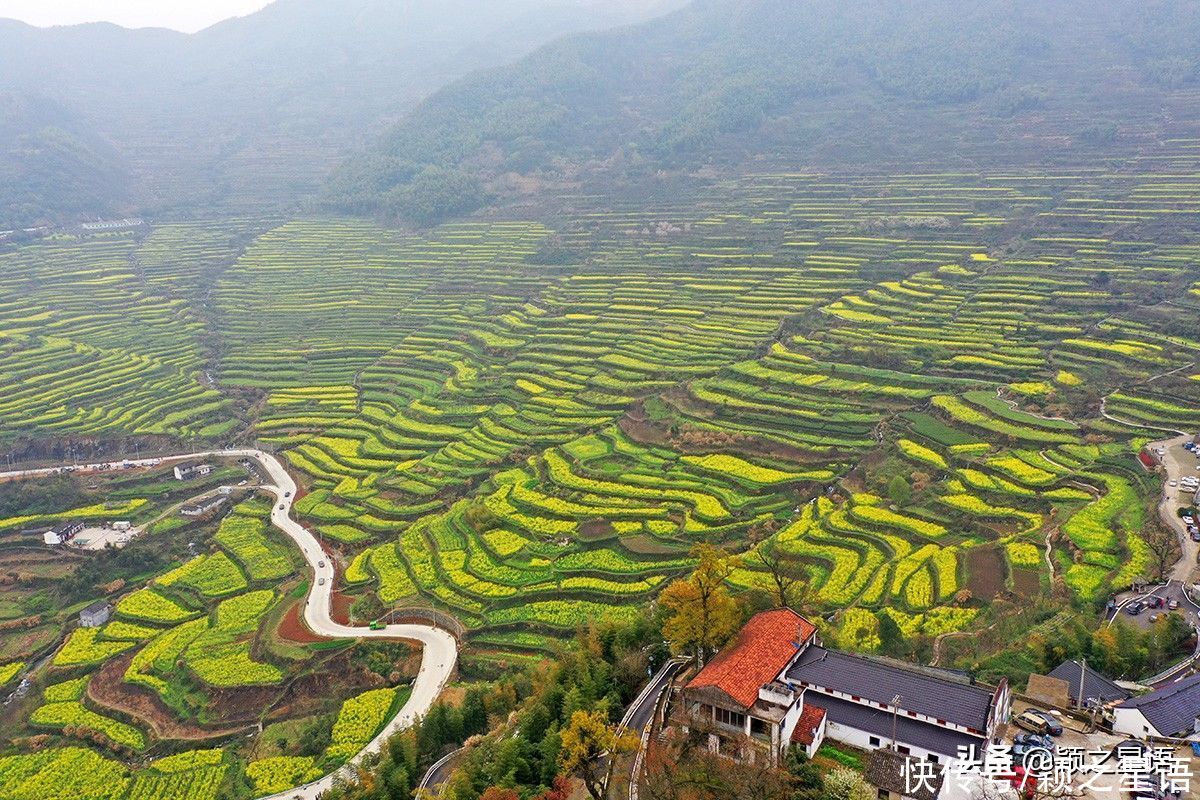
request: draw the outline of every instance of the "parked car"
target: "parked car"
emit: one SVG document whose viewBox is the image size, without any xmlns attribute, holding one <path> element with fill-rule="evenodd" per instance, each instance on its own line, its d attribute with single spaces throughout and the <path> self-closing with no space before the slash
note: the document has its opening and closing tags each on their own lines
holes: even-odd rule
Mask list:
<svg viewBox="0 0 1200 800">
<path fill-rule="evenodd" d="M 1052 738 L 1048 735 L 1033 733 L 1022 733 L 1013 737 L 1013 744 L 1017 746 L 1036 747 L 1040 747 L 1053 752 L 1055 748 L 1055 745 Z"/>
<path fill-rule="evenodd" d="M 1168 601 L 1167 606 L 1168 609 L 1173 611 L 1178 610 L 1180 606 L 1180 602 L 1176 599 L 1173 598 Z"/>
<path fill-rule="evenodd" d="M 1149 621 L 1150 623 L 1154 623 L 1158 621 L 1163 615 L 1156 613 L 1150 614 Z"/>
<path fill-rule="evenodd" d="M 1019 744 L 1014 744 L 1011 750 L 1012 763 L 1018 767 L 1035 766 L 1040 769 L 1050 767 L 1053 761 L 1054 755 L 1052 751 L 1039 745 Z"/>
<path fill-rule="evenodd" d="M 1147 599 L 1146 607 L 1152 609 L 1159 609 L 1163 607 L 1164 603 L 1164 598 L 1156 595 L 1152 595 Z"/>
<path fill-rule="evenodd" d="M 1042 715 L 1032 708 L 1018 714 L 1013 720 L 1013 723 L 1021 728 L 1039 735 L 1050 734 L 1050 730 L 1049 721 Z"/>
<path fill-rule="evenodd" d="M 1190 530 L 1190 535 L 1193 541 L 1200 542 L 1200 529 L 1195 528 Z"/>
<path fill-rule="evenodd" d="M 1144 610 L 1145 606 L 1141 601 L 1135 601 L 1125 606 L 1125 612 L 1131 616 L 1136 616 Z"/>
</svg>

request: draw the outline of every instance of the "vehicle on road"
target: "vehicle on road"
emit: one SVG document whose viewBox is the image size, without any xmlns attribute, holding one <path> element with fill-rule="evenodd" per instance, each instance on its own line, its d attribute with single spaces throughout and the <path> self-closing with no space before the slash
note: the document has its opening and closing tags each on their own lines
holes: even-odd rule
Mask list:
<svg viewBox="0 0 1200 800">
<path fill-rule="evenodd" d="M 1178 486 L 1178 481 L 1174 479 L 1171 479 L 1168 484 L 1170 487 L 1174 487 Z"/>
<path fill-rule="evenodd" d="M 284 497 L 290 497 L 291 493 L 290 491 L 285 491 L 284 493 Z"/>
<path fill-rule="evenodd" d="M 281 504 L 278 506 L 278 510 L 285 510 L 286 507 L 285 504 Z"/>
<path fill-rule="evenodd" d="M 318 565 L 319 568 L 325 568 L 326 565 L 324 560 L 319 560 Z"/>
<path fill-rule="evenodd" d="M 375 631 L 382 630 L 387 626 L 383 622 L 379 620 L 372 621 L 369 626 L 369 629 Z"/>
<path fill-rule="evenodd" d="M 318 585 L 324 585 L 325 583 L 325 579 L 326 578 L 322 577 L 318 579 Z"/>
<path fill-rule="evenodd" d="M 1131 616 L 1137 616 L 1144 610 L 1145 606 L 1141 601 L 1135 601 L 1125 606 L 1125 612 Z"/>
</svg>

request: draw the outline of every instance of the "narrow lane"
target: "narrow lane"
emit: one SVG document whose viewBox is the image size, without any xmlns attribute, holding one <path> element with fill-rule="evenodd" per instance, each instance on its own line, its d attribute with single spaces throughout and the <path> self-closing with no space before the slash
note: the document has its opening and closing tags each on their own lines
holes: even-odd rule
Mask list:
<svg viewBox="0 0 1200 800">
<path fill-rule="evenodd" d="M 448 632 L 432 625 L 412 624 L 390 624 L 378 630 L 343 625 L 333 620 L 330 612 L 335 573 L 331 559 L 324 554 L 317 537 L 289 516 L 297 486 L 280 461 L 271 454 L 251 449 L 233 449 L 165 457 L 73 466 L 71 470 L 81 472 L 123 468 L 126 464 L 142 467 L 187 460 L 219 457 L 254 458 L 262 467 L 273 483 L 259 487 L 275 496 L 270 520 L 299 547 L 312 574 L 303 618 L 314 633 L 333 638 L 362 638 L 405 639 L 420 642 L 423 647 L 421 666 L 412 686 L 411 695 L 403 707 L 367 746 L 337 771 L 301 787 L 265 797 L 259 800 L 313 800 L 333 786 L 336 777 L 350 778 L 363 759 L 380 751 L 388 738 L 411 725 L 427 713 L 453 674 L 458 654 L 457 640 Z M 63 467 L 0 472 L 0 480 L 37 477 L 60 473 Z"/>
</svg>

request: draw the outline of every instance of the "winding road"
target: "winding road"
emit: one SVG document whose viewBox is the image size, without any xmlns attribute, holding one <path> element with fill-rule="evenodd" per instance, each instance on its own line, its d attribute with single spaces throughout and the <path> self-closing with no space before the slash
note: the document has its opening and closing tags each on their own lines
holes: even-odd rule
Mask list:
<svg viewBox="0 0 1200 800">
<path fill-rule="evenodd" d="M 259 800 L 313 800 L 332 787 L 337 778 L 352 779 L 358 765 L 367 757 L 379 752 L 392 735 L 410 726 L 428 712 L 454 672 L 458 654 L 457 640 L 448 632 L 435 626 L 416 624 L 390 624 L 378 630 L 344 625 L 333 620 L 330 613 L 335 574 L 332 559 L 325 554 L 317 538 L 289 516 L 297 486 L 278 458 L 262 451 L 250 449 L 233 449 L 166 457 L 74 466 L 71 470 L 81 472 L 148 466 L 203 458 L 254 458 L 262 467 L 273 483 L 259 487 L 275 496 L 270 521 L 288 536 L 300 549 L 313 575 L 304 609 L 304 620 L 313 632 L 326 637 L 359 639 L 370 638 L 415 640 L 423 645 L 422 661 L 408 701 L 367 746 L 337 771 L 301 787 L 265 797 Z M 59 473 L 62 467 L 0 472 L 0 480 L 31 478 Z"/>
</svg>

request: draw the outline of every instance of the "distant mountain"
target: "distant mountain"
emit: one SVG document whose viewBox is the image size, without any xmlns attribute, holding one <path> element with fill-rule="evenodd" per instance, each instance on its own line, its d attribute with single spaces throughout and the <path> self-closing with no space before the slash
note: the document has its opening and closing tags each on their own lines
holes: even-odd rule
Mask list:
<svg viewBox="0 0 1200 800">
<path fill-rule="evenodd" d="M 23 228 L 54 220 L 58 214 L 76 216 L 112 214 L 126 207 L 129 201 L 130 177 L 118 154 L 103 141 L 91 134 L 78 118 L 49 99 L 0 92 L 0 105 L 5 111 L 0 117 L 0 229 Z M 46 209 L 55 209 L 55 214 L 48 214 Z"/>
<path fill-rule="evenodd" d="M 761 168 L 896 163 L 969 164 L 984 160 L 1054 159 L 1072 147 L 1075 156 L 1120 137 L 1152 137 L 1176 117 L 1168 108 L 1173 96 L 1187 115 L 1195 97 L 1174 92 L 1200 83 L 1200 2 L 1193 0 L 896 0 L 699 0 L 681 11 L 625 29 L 572 36 L 546 46 L 512 65 L 469 76 L 424 101 L 373 149 L 340 167 L 325 192 L 330 208 L 432 220 L 550 182 L 618 182 L 665 171 L 754 163 Z"/>
<path fill-rule="evenodd" d="M 471 71 L 508 62 L 561 34 L 643 20 L 684 0 L 308 0 L 279 0 L 258 13 L 221 23 L 191 36 L 158 29 L 127 30 L 107 23 L 43 29 L 0 19 L 0 91 L 48 98 L 113 147 L 130 166 L 133 203 L 159 213 L 204 207 L 233 212 L 283 208 L 305 197 L 341 159 L 379 135 L 428 94 Z M 45 209 L 49 217 L 65 210 Z"/>
</svg>

